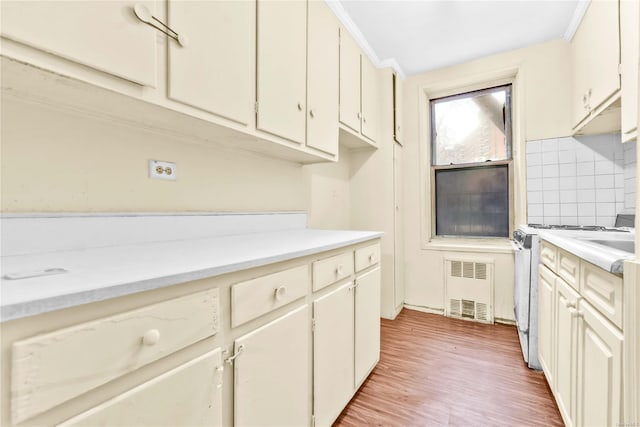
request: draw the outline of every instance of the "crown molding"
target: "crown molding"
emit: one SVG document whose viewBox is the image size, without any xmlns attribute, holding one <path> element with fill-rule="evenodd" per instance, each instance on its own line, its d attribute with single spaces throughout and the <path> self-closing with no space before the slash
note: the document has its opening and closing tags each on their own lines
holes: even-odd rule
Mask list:
<svg viewBox="0 0 640 427">
<path fill-rule="evenodd" d="M 397 61 L 393 58 L 389 58 L 382 60 L 379 59 L 377 55 L 364 36 L 358 27 L 344 8 L 340 0 L 325 0 L 325 2 L 333 12 L 345 28 L 351 35 L 364 53 L 374 65 L 377 68 L 391 67 L 400 77 L 404 78 L 405 74 Z"/>
<path fill-rule="evenodd" d="M 591 0 L 579 0 L 571 20 L 562 38 L 567 41 L 571 41 L 573 38 L 577 29 L 580 24 L 589 5 Z"/>
</svg>

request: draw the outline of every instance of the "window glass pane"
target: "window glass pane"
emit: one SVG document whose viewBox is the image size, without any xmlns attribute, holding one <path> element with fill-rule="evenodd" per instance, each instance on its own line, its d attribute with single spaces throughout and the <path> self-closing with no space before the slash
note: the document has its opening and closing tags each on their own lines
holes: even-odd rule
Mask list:
<svg viewBox="0 0 640 427">
<path fill-rule="evenodd" d="M 485 167 L 446 169 L 435 171 L 436 189 L 436 235 L 505 237 L 509 237 L 508 165 Z"/>
<path fill-rule="evenodd" d="M 444 165 L 483 162 L 489 160 L 505 160 L 511 158 L 510 141 L 510 94 L 511 86 L 505 86 L 438 99 L 431 101 L 432 157 L 432 165 Z"/>
</svg>

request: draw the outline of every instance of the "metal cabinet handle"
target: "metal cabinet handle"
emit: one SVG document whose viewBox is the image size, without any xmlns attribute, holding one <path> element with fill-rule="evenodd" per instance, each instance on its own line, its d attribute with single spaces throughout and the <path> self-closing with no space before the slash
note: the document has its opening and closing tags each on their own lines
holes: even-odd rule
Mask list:
<svg viewBox="0 0 640 427">
<path fill-rule="evenodd" d="M 298 102 L 297 105 L 298 111 L 302 111 L 303 107 L 301 102 Z"/>
<path fill-rule="evenodd" d="M 244 345 L 242 344 L 243 345 L 239 345 L 234 355 L 230 356 L 229 358 L 225 359 L 225 363 L 232 364 L 236 358 L 240 356 L 244 350 Z"/>
<path fill-rule="evenodd" d="M 138 3 L 134 7 L 134 12 L 137 18 L 142 22 L 147 24 L 177 41 L 181 47 L 186 47 L 188 43 L 188 38 L 183 34 L 179 34 L 171 28 L 154 16 L 151 13 L 147 7 L 143 4 Z"/>
<path fill-rule="evenodd" d="M 313 109 L 312 108 L 309 112 L 310 117 L 313 118 L 315 117 L 315 113 Z"/>
</svg>

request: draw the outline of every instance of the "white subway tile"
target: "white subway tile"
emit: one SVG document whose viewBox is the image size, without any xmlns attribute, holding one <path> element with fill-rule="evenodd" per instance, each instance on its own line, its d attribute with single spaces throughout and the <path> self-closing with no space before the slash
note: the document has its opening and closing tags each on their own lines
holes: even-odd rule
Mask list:
<svg viewBox="0 0 640 427">
<path fill-rule="evenodd" d="M 575 177 L 576 175 L 576 170 L 577 166 L 576 163 L 569 163 L 565 164 L 560 164 L 559 167 L 559 176 L 562 177 Z"/>
<path fill-rule="evenodd" d="M 557 139 L 546 139 L 542 141 L 542 152 L 557 151 L 558 149 L 558 144 Z"/>
<path fill-rule="evenodd" d="M 528 194 L 528 203 L 531 204 L 543 203 L 543 192 L 541 191 L 529 191 Z"/>
<path fill-rule="evenodd" d="M 551 224 L 553 225 L 560 224 L 561 220 L 562 219 L 558 216 L 545 216 L 544 219 L 544 223 L 547 224 Z"/>
<path fill-rule="evenodd" d="M 540 153 L 542 150 L 542 140 L 531 140 L 533 141 L 528 141 L 526 144 L 526 152 L 529 153 Z"/>
<path fill-rule="evenodd" d="M 577 192 L 577 199 L 578 203 L 591 203 L 595 202 L 595 189 L 578 189 Z"/>
<path fill-rule="evenodd" d="M 560 219 L 560 224 L 563 225 L 578 225 L 578 218 L 575 216 L 571 217 L 567 217 L 563 216 Z"/>
<path fill-rule="evenodd" d="M 560 201 L 560 203 L 576 203 L 577 201 L 577 190 L 573 189 L 569 190 L 563 190 L 561 189 L 559 193 Z"/>
<path fill-rule="evenodd" d="M 576 188 L 579 189 L 595 189 L 595 180 L 593 175 L 588 175 L 590 176 L 578 176 L 577 179 Z"/>
<path fill-rule="evenodd" d="M 591 217 L 595 216 L 596 212 L 596 208 L 595 203 L 578 203 L 577 206 L 577 215 L 580 217 Z"/>
<path fill-rule="evenodd" d="M 622 202 L 616 202 L 616 210 L 617 214 L 621 213 L 623 212 L 625 208 L 625 204 L 624 201 Z"/>
<path fill-rule="evenodd" d="M 616 213 L 615 208 L 615 203 L 596 202 L 596 216 L 597 218 L 610 216 L 615 216 Z"/>
<path fill-rule="evenodd" d="M 634 167 L 625 167 L 624 171 L 624 175 L 625 179 L 634 178 L 635 178 L 636 174 L 636 168 Z"/>
<path fill-rule="evenodd" d="M 560 206 L 560 213 L 561 217 L 577 217 L 578 212 L 576 203 L 562 203 Z"/>
<path fill-rule="evenodd" d="M 604 160 L 606 161 L 596 161 L 595 164 L 595 175 L 603 175 L 614 174 L 615 170 L 614 163 L 608 160 Z"/>
<path fill-rule="evenodd" d="M 543 203 L 548 204 L 555 204 L 560 203 L 560 200 L 559 191 L 544 191 L 543 194 Z"/>
<path fill-rule="evenodd" d="M 566 177 L 560 177 L 559 186 L 560 190 L 573 190 L 575 191 L 577 187 L 577 178 L 574 176 L 568 176 Z"/>
<path fill-rule="evenodd" d="M 543 174 L 543 166 L 541 165 L 535 165 L 531 166 L 531 165 L 527 167 L 527 177 L 528 179 L 533 178 L 542 178 Z"/>
<path fill-rule="evenodd" d="M 543 203 L 543 208 L 545 221 L 547 217 L 556 217 L 560 216 L 560 205 L 557 203 L 548 203 L 550 204 L 545 203 L 544 205 Z"/>
<path fill-rule="evenodd" d="M 563 138 L 558 138 L 558 149 L 561 150 L 573 150 L 576 146 L 576 142 L 574 138 L 572 137 L 565 137 Z"/>
<path fill-rule="evenodd" d="M 596 219 L 596 225 L 600 226 L 609 227 L 613 227 L 615 223 L 615 215 L 611 216 L 597 216 Z"/>
<path fill-rule="evenodd" d="M 534 179 L 528 179 L 527 182 L 527 187 L 528 191 L 543 191 L 542 180 L 541 178 L 536 178 Z"/>
<path fill-rule="evenodd" d="M 559 159 L 557 151 L 543 151 L 542 156 L 542 164 L 545 165 L 558 164 L 558 159 Z"/>
<path fill-rule="evenodd" d="M 610 189 L 614 188 L 614 175 L 600 175 L 595 177 L 595 186 L 597 189 L 600 188 Z"/>
<path fill-rule="evenodd" d="M 637 184 L 635 179 L 626 179 L 623 187 L 625 191 L 626 194 L 633 193 L 637 192 L 636 191 Z"/>
<path fill-rule="evenodd" d="M 588 226 L 589 225 L 595 225 L 596 221 L 596 220 L 595 216 L 584 216 L 586 217 L 579 216 L 578 219 L 578 225 Z"/>
<path fill-rule="evenodd" d="M 559 165 L 557 164 L 543 164 L 542 166 L 543 170 L 542 171 L 542 175 L 544 178 L 553 177 L 558 177 L 559 175 Z"/>
<path fill-rule="evenodd" d="M 528 214 L 530 217 L 533 216 L 537 216 L 542 217 L 544 213 L 542 204 L 529 204 L 528 209 Z"/>
<path fill-rule="evenodd" d="M 526 157 L 526 162 L 528 166 L 537 165 L 541 165 L 542 163 L 542 154 L 540 153 L 528 153 Z"/>
<path fill-rule="evenodd" d="M 579 162 L 585 162 L 594 161 L 594 153 L 589 147 L 581 146 L 576 151 L 576 161 Z"/>
<path fill-rule="evenodd" d="M 528 219 L 528 223 L 531 224 L 540 224 L 544 223 L 544 220 L 542 216 L 529 216 Z"/>
<path fill-rule="evenodd" d="M 571 150 L 564 150 L 558 152 L 558 162 L 561 164 L 571 163 L 575 163 L 576 161 L 576 155 L 575 151 Z"/>
<path fill-rule="evenodd" d="M 630 194 L 625 194 L 625 208 L 635 208 L 636 206 L 636 194 L 634 193 Z"/>
<path fill-rule="evenodd" d="M 576 175 L 579 176 L 593 176 L 595 173 L 595 162 L 591 161 L 587 161 L 587 162 L 582 161 L 577 163 L 577 170 Z"/>
<path fill-rule="evenodd" d="M 615 201 L 618 202 L 624 202 L 625 192 L 624 193 L 624 188 L 616 188 L 614 189 L 615 195 Z"/>
<path fill-rule="evenodd" d="M 613 189 L 596 189 L 596 202 L 614 202 L 616 201 L 615 194 L 615 190 Z"/>
<path fill-rule="evenodd" d="M 615 188 L 624 188 L 625 184 L 624 175 L 622 174 L 616 174 L 614 178 L 614 184 Z"/>
<path fill-rule="evenodd" d="M 553 177 L 551 178 L 543 178 L 542 181 L 543 190 L 545 191 L 554 190 L 559 190 L 559 178 L 557 177 Z"/>
</svg>

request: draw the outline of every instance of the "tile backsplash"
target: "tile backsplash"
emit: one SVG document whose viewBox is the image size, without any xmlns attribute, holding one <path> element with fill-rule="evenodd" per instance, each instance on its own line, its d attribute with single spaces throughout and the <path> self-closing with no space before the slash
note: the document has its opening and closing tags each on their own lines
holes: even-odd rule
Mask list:
<svg viewBox="0 0 640 427">
<path fill-rule="evenodd" d="M 528 141 L 526 150 L 528 205 L 528 223 L 613 226 L 617 213 L 635 213 L 636 142 L 621 144 L 620 133 L 600 135 L 562 138 Z"/>
</svg>

